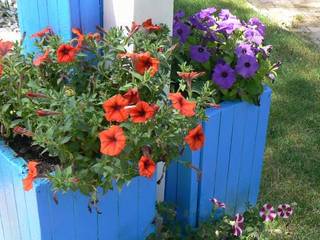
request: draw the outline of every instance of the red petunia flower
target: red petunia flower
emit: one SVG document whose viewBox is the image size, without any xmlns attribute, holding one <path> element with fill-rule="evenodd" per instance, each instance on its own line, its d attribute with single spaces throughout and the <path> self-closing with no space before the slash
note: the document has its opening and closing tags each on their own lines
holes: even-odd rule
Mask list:
<svg viewBox="0 0 320 240">
<path fill-rule="evenodd" d="M 148 157 L 146 156 L 142 156 L 139 161 L 139 172 L 140 176 L 145 176 L 143 177 L 151 178 L 153 175 L 156 169 L 156 165 L 154 161 Z"/>
<path fill-rule="evenodd" d="M 41 64 L 45 62 L 49 59 L 49 55 L 50 51 L 48 48 L 43 55 L 40 55 L 33 60 L 33 64 L 36 66 L 40 66 Z"/>
<path fill-rule="evenodd" d="M 39 117 L 43 117 L 50 116 L 59 115 L 62 113 L 60 112 L 59 112 L 44 110 L 41 109 L 36 111 L 36 115 Z"/>
<path fill-rule="evenodd" d="M 14 133 L 17 134 L 18 134 L 22 136 L 32 137 L 33 135 L 33 133 L 25 128 L 24 128 L 20 126 L 16 126 L 13 130 Z"/>
<path fill-rule="evenodd" d="M 181 94 L 182 93 L 169 93 L 169 98 L 172 102 L 173 108 L 177 109 L 181 114 L 187 117 L 191 117 L 195 115 L 196 102 L 186 100 Z"/>
<path fill-rule="evenodd" d="M 49 27 L 46 28 L 38 32 L 31 35 L 31 38 L 41 38 L 45 36 L 47 34 L 52 33 L 52 29 Z"/>
<path fill-rule="evenodd" d="M 100 41 L 101 40 L 101 36 L 100 33 L 90 33 L 89 32 L 88 37 L 90 40 Z"/>
<path fill-rule="evenodd" d="M 38 174 L 36 166 L 40 163 L 33 161 L 29 161 L 28 164 L 28 174 L 26 178 L 24 180 L 23 178 L 23 183 L 24 189 L 25 191 L 29 191 L 31 190 L 33 186 L 33 182 L 35 178 L 36 178 Z"/>
<path fill-rule="evenodd" d="M 205 139 L 205 137 L 202 126 L 199 124 L 196 128 L 192 129 L 189 133 L 184 139 L 186 143 L 190 146 L 191 150 L 194 151 L 201 149 L 203 147 Z"/>
<path fill-rule="evenodd" d="M 59 63 L 64 63 L 73 62 L 75 59 L 77 51 L 77 48 L 74 47 L 68 44 L 64 44 L 60 45 L 57 51 L 57 59 Z"/>
<path fill-rule="evenodd" d="M 48 98 L 48 96 L 44 94 L 40 93 L 37 93 L 29 91 L 30 92 L 28 92 L 24 95 L 29 98 Z"/>
<path fill-rule="evenodd" d="M 14 44 L 12 42 L 8 41 L 4 41 L 0 40 L 0 58 L 4 57 L 5 55 L 13 49 Z"/>
<path fill-rule="evenodd" d="M 103 107 L 106 114 L 105 115 L 106 119 L 109 121 L 123 122 L 124 121 L 128 119 L 128 114 L 126 109 L 125 108 L 128 104 L 129 103 L 128 100 L 123 97 L 119 94 L 112 97 L 106 101 L 104 102 Z"/>
<path fill-rule="evenodd" d="M 147 52 L 146 53 L 132 54 L 131 58 L 132 58 L 135 69 L 135 71 L 142 75 L 143 75 L 148 71 L 150 72 L 150 76 L 152 77 L 158 72 L 160 63 L 158 59 L 151 57 L 151 53 Z"/>
<path fill-rule="evenodd" d="M 138 90 L 135 88 L 131 89 L 129 89 L 123 96 L 124 98 L 128 100 L 128 104 L 131 105 L 133 105 L 139 102 L 140 100 L 140 96 Z"/>
<path fill-rule="evenodd" d="M 206 74 L 204 73 L 206 72 L 178 72 L 178 76 L 187 81 L 191 81 L 200 77 Z"/>
<path fill-rule="evenodd" d="M 113 125 L 107 130 L 102 131 L 99 135 L 100 140 L 101 144 L 100 151 L 102 154 L 112 156 L 116 156 L 120 154 L 122 152 L 126 145 L 126 137 L 122 128 L 118 126 Z"/>
<path fill-rule="evenodd" d="M 153 117 L 155 112 L 155 108 L 150 105 L 146 102 L 142 101 L 139 101 L 136 105 L 135 107 L 129 109 L 129 113 L 131 117 L 132 122 L 137 123 L 143 123 L 147 121 Z"/>
<path fill-rule="evenodd" d="M 142 26 L 147 30 L 150 31 L 157 31 L 161 29 L 161 27 L 157 25 L 155 25 L 152 23 L 152 19 L 148 19 L 144 22 L 143 22 Z"/>
<path fill-rule="evenodd" d="M 85 38 L 80 29 L 76 28 L 72 28 L 72 33 L 76 35 L 77 37 L 77 44 L 75 48 L 78 50 L 80 50 L 83 45 L 84 40 Z"/>
</svg>

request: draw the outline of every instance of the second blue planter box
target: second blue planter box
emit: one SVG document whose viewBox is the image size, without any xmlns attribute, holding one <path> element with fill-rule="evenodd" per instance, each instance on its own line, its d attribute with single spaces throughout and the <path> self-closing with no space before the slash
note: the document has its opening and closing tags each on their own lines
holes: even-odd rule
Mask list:
<svg viewBox="0 0 320 240">
<path fill-rule="evenodd" d="M 196 226 L 198 222 L 208 218 L 212 210 L 212 203 L 208 200 L 214 197 L 226 203 L 227 207 L 227 213 L 232 214 L 244 211 L 248 205 L 255 205 L 258 197 L 265 147 L 269 113 L 271 101 L 271 89 L 266 86 L 260 100 L 260 106 L 256 106 L 245 102 L 225 102 L 221 104 L 221 109 L 207 109 L 208 121 L 203 123 L 206 139 L 204 148 L 201 151 L 191 152 L 188 148 L 184 153 L 179 160 L 191 162 L 193 166 L 198 167 L 201 171 L 201 177 L 197 176 L 197 172 L 178 163 L 172 163 L 167 172 L 166 183 L 165 200 L 175 204 L 177 208 L 178 220 Z"/>
</svg>

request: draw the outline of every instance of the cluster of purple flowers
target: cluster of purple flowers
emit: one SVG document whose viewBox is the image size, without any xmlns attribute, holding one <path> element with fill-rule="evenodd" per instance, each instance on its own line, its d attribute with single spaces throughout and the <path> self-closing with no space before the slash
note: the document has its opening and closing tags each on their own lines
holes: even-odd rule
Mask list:
<svg viewBox="0 0 320 240">
<path fill-rule="evenodd" d="M 262 219 L 263 222 L 272 222 L 277 216 L 281 218 L 287 219 L 288 218 L 293 215 L 293 210 L 291 206 L 287 204 L 280 204 L 278 207 L 277 211 L 275 210 L 271 204 L 266 204 L 260 209 L 259 214 Z M 244 225 L 245 219 L 243 215 L 239 213 L 235 215 L 232 227 L 232 231 L 234 236 L 239 237 L 242 235 L 244 229 Z M 222 202 L 215 198 L 212 198 L 208 200 L 211 201 L 215 207 L 216 208 L 221 208 L 226 209 L 226 204 Z"/>
<path fill-rule="evenodd" d="M 257 18 L 252 18 L 247 22 L 242 22 L 227 9 L 218 10 L 213 7 L 204 9 L 187 18 L 182 10 L 177 12 L 174 18 L 173 34 L 177 38 L 181 44 L 188 44 L 188 53 L 191 60 L 198 64 L 206 64 L 209 60 L 211 67 L 213 64 L 212 75 L 212 80 L 220 89 L 231 89 L 237 81 L 242 79 L 249 80 L 256 75 L 260 68 L 259 57 L 261 55 L 264 61 L 269 55 L 271 50 L 271 46 L 262 46 L 266 29 L 265 25 Z M 230 52 L 223 47 L 235 41 L 234 52 Z"/>
</svg>

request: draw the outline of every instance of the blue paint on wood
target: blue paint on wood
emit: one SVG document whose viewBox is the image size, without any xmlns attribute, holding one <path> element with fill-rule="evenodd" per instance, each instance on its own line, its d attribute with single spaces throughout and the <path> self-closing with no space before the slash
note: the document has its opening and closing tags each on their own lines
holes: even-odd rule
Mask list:
<svg viewBox="0 0 320 240">
<path fill-rule="evenodd" d="M 206 136 L 205 144 L 202 151 L 201 166 L 202 173 L 200 185 L 199 204 L 198 208 L 200 221 L 208 219 L 212 210 L 212 203 L 208 200 L 214 196 L 214 189 L 216 170 L 218 152 L 219 140 L 219 133 L 220 125 L 221 111 L 214 109 L 210 109 L 206 112 L 208 119 L 203 125 L 204 125 L 205 138 Z M 209 161 L 204 161 L 204 159 L 209 159 Z"/>
<path fill-rule="evenodd" d="M 194 227 L 198 221 L 203 221 L 209 217 L 212 210 L 212 205 L 209 201 L 209 198 L 214 197 L 226 202 L 227 206 L 226 212 L 230 214 L 244 211 L 248 205 L 248 203 L 255 204 L 257 198 L 259 187 L 263 160 L 263 156 L 271 96 L 271 91 L 267 86 L 261 98 L 261 107 L 238 101 L 230 102 L 225 102 L 221 104 L 221 109 L 207 109 L 208 121 L 203 123 L 206 139 L 205 145 L 199 156 L 193 156 L 189 155 L 189 160 L 197 162 L 196 159 L 200 159 L 200 166 L 202 173 L 202 177 L 199 184 L 195 179 L 191 180 L 190 174 L 179 166 L 177 172 L 174 165 L 169 166 L 167 173 L 165 196 L 165 200 L 174 203 L 178 206 L 178 220 L 186 221 Z M 191 205 L 195 205 L 194 200 L 190 198 L 191 187 L 195 189 L 199 185 L 197 208 L 197 214 L 193 215 L 191 210 Z M 176 189 L 177 196 L 176 201 L 174 190 Z"/>
<path fill-rule="evenodd" d="M 58 193 L 58 206 L 54 202 L 50 183 L 44 179 L 37 179 L 32 190 L 28 192 L 24 192 L 21 180 L 25 177 L 25 168 L 26 162 L 21 158 L 16 158 L 12 150 L 0 142 L 0 240 L 60 240 L 64 239 L 77 240 L 101 240 L 105 239 L 112 240 L 122 240 L 129 239 L 138 240 L 143 239 L 150 233 L 154 231 L 152 221 L 155 215 L 156 183 L 156 179 L 149 180 L 142 177 L 135 177 L 130 184 L 124 186 L 120 193 L 114 182 L 114 190 L 110 191 L 106 194 L 100 193 L 100 201 L 97 208 L 103 212 L 98 216 L 94 208 L 91 214 L 88 210 L 89 198 L 83 195 L 79 192 Z"/>
<path fill-rule="evenodd" d="M 263 166 L 264 152 L 266 141 L 268 123 L 271 101 L 271 94 L 272 92 L 270 88 L 266 86 L 264 93 L 261 97 L 260 102 L 261 105 L 259 110 L 258 123 L 256 139 L 256 146 L 254 154 L 254 161 L 252 169 L 251 181 L 250 181 L 249 204 L 255 205 L 258 197 L 261 177 L 262 170 Z"/>
<path fill-rule="evenodd" d="M 96 31 L 96 26 L 102 26 L 102 21 L 101 8 L 102 10 L 101 1 L 99 0 L 83 0 L 81 1 L 80 10 L 80 14 L 82 31 L 87 33 Z"/>
<path fill-rule="evenodd" d="M 165 187 L 165 194 L 164 198 L 166 202 L 173 204 L 176 204 L 177 202 L 177 190 L 178 172 L 178 165 L 177 161 L 172 161 L 172 162 L 168 168 L 167 167 L 165 182 L 166 180 Z"/>
</svg>

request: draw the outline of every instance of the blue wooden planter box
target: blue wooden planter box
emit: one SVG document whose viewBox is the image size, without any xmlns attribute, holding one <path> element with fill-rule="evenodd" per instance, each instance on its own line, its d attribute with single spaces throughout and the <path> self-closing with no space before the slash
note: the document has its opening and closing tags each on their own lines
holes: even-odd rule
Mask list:
<svg viewBox="0 0 320 240">
<path fill-rule="evenodd" d="M 42 179 L 37 180 L 35 186 L 31 191 L 27 192 L 23 191 L 22 180 L 25 174 L 25 167 L 26 163 L 23 159 L 15 157 L 12 150 L 0 142 L 0 239 L 5 240 L 121 240 L 141 240 L 154 231 L 153 222 L 156 212 L 155 208 L 156 196 L 156 179 L 149 180 L 145 178 L 139 177 L 134 178 L 129 185 L 124 187 L 120 193 L 117 189 L 108 192 L 107 194 L 100 198 L 99 209 L 103 214 L 97 214 L 94 209 L 91 214 L 88 210 L 88 206 L 89 198 L 78 192 L 68 192 L 65 194 L 58 193 L 59 204 L 54 204 L 53 195 L 50 189 L 50 185 L 46 180 Z"/>
<path fill-rule="evenodd" d="M 96 26 L 102 26 L 103 18 L 102 10 L 103 10 L 102 4 L 104 0 L 18 0 L 17 3 L 20 29 L 21 33 L 26 32 L 26 38 L 24 44 L 27 51 L 30 52 L 35 50 L 32 39 L 29 37 L 33 34 L 49 26 L 53 29 L 53 31 L 65 40 L 68 40 L 72 38 L 71 28 L 75 27 L 81 29 L 84 33 L 95 32 L 96 30 Z"/>
<path fill-rule="evenodd" d="M 257 201 L 263 164 L 264 152 L 271 99 L 271 89 L 265 86 L 265 90 L 261 97 L 261 106 L 259 107 L 243 102 L 223 102 L 220 109 L 207 109 L 208 121 L 203 123 L 206 139 L 204 148 L 200 151 L 192 152 L 187 148 L 180 160 L 190 162 L 201 170 L 202 175 L 199 180 L 196 172 L 176 162 L 171 165 L 167 171 L 166 181 L 165 200 L 176 205 L 178 214 L 177 218 L 181 221 L 196 226 L 199 222 L 208 218 L 212 210 L 212 203 L 208 200 L 214 197 L 226 203 L 227 207 L 226 211 L 230 214 L 234 214 L 238 212 L 242 212 L 247 208 L 248 204 L 255 205 Z"/>
</svg>

